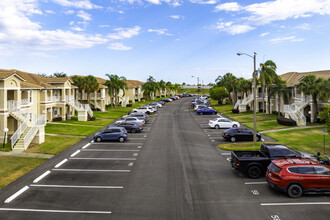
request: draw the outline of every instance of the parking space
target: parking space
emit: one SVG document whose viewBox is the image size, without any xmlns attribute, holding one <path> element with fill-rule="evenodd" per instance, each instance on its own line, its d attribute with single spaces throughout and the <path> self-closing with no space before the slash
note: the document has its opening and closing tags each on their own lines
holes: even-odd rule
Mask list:
<svg viewBox="0 0 330 220">
<path fill-rule="evenodd" d="M 77 218 L 86 217 L 86 213 L 91 218 L 96 215 L 110 215 L 112 207 L 118 199 L 127 184 L 134 165 L 138 162 L 139 155 L 143 150 L 143 145 L 153 124 L 157 117 L 155 114 L 148 122 L 141 133 L 129 133 L 126 141 L 122 143 L 110 141 L 104 142 L 91 142 L 81 146 L 72 153 L 63 156 L 57 159 L 58 162 L 52 168 L 40 173 L 40 176 L 30 182 L 7 199 L 4 204 L 0 209 L 3 213 L 14 212 L 17 218 L 23 218 L 27 212 L 31 219 L 36 219 L 46 213 L 48 219 L 58 219 L 68 214 L 73 218 Z"/>
</svg>

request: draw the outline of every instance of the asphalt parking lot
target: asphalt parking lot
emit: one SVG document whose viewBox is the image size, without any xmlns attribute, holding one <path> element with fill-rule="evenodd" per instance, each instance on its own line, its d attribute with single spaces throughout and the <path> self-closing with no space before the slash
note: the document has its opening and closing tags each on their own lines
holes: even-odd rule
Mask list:
<svg viewBox="0 0 330 220">
<path fill-rule="evenodd" d="M 207 125 L 208 121 L 216 116 L 197 115 L 189 110 L 190 98 L 184 98 L 168 104 L 158 112 L 156 117 L 152 117 L 141 133 L 129 134 L 129 138 L 125 143 L 111 142 L 92 143 L 92 135 L 57 155 L 0 191 L 0 219 L 132 219 L 249 219 L 253 220 L 264 219 L 286 220 L 307 219 L 329 220 L 330 210 L 330 195 L 307 195 L 297 199 L 293 199 L 270 188 L 264 178 L 250 179 L 232 169 L 229 162 L 230 152 L 216 148 L 219 143 L 230 143 L 223 140 L 221 136 L 222 129 L 209 129 Z"/>
</svg>

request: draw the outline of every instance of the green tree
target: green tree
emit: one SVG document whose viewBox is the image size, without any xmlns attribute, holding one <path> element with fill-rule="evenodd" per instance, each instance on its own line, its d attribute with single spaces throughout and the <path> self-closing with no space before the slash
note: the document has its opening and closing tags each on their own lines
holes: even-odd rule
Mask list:
<svg viewBox="0 0 330 220">
<path fill-rule="evenodd" d="M 322 79 L 320 84 L 319 95 L 319 99 L 325 101 L 327 101 L 330 97 L 330 79 L 329 77 L 326 81 L 326 79 Z"/>
<path fill-rule="evenodd" d="M 174 85 L 170 82 L 169 81 L 166 83 L 166 87 L 169 92 L 170 90 L 170 94 L 172 94 L 172 92 L 174 89 Z"/>
<path fill-rule="evenodd" d="M 68 77 L 66 73 L 62 72 L 58 73 L 60 72 L 55 72 L 57 73 L 54 73 L 52 77 L 58 78 L 61 77 Z"/>
<path fill-rule="evenodd" d="M 277 103 L 278 107 L 278 117 L 280 117 L 280 113 L 281 111 L 280 109 L 281 105 L 281 98 L 283 95 L 283 99 L 287 102 L 291 93 L 290 92 L 290 88 L 286 86 L 286 85 L 285 81 L 281 80 L 281 78 L 280 77 L 276 77 L 274 82 L 274 86 L 270 87 L 270 96 L 275 96 L 277 93 L 278 99 Z"/>
<path fill-rule="evenodd" d="M 158 84 L 159 84 L 159 89 L 163 91 L 164 92 L 166 88 L 166 82 L 164 80 L 160 80 Z"/>
<path fill-rule="evenodd" d="M 173 88 L 176 94 L 177 94 L 178 91 L 181 87 L 181 85 L 177 83 L 173 85 Z"/>
<path fill-rule="evenodd" d="M 125 95 L 125 89 L 127 88 L 126 79 L 126 78 L 122 76 L 120 78 L 118 75 L 114 75 L 106 74 L 106 75 L 109 79 L 107 80 L 105 84 L 108 88 L 109 95 L 111 99 L 111 106 L 113 106 L 119 102 L 117 97 L 120 90 L 123 90 L 123 94 Z"/>
<path fill-rule="evenodd" d="M 84 90 L 86 86 L 85 85 L 85 77 L 73 76 L 75 77 L 72 77 L 73 84 L 78 87 L 78 91 L 81 95 L 80 101 L 82 101 L 83 95 L 83 90 Z"/>
<path fill-rule="evenodd" d="M 277 66 L 276 65 L 272 60 L 268 60 L 264 63 L 261 63 L 260 65 L 261 69 L 260 74 L 260 82 L 262 89 L 263 107 L 263 115 L 265 111 L 265 106 L 264 89 L 266 89 L 268 95 L 267 100 L 268 98 L 268 110 L 269 114 L 271 114 L 270 109 L 270 94 L 269 96 L 270 91 L 270 87 L 273 83 L 276 77 L 278 77 L 276 73 Z"/>
<path fill-rule="evenodd" d="M 156 92 L 160 90 L 160 86 L 152 76 L 148 76 L 150 77 L 148 78 L 146 83 L 142 86 L 143 91 L 144 89 L 144 94 L 146 94 L 148 98 L 153 99 L 153 98 L 156 93 Z"/>
<path fill-rule="evenodd" d="M 223 76 L 218 76 L 216 80 L 216 84 L 215 87 L 225 87 L 227 90 L 229 94 L 229 98 L 230 100 L 233 104 L 236 102 L 237 98 L 237 81 L 238 79 L 231 73 L 227 73 Z M 235 98 L 234 101 L 231 96 L 231 94 L 232 92 Z"/>
<path fill-rule="evenodd" d="M 325 105 L 323 111 L 319 113 L 320 118 L 321 122 L 325 123 L 325 126 L 328 132 L 330 132 L 330 104 L 326 104 L 328 105 Z"/>
<path fill-rule="evenodd" d="M 244 93 L 243 94 L 243 97 L 245 93 L 247 97 L 248 95 L 248 91 L 252 90 L 251 89 L 252 82 L 241 77 L 241 78 L 238 79 L 237 91 L 240 92 Z"/>
<path fill-rule="evenodd" d="M 314 122 L 316 121 L 317 105 L 318 101 L 317 99 L 322 83 L 322 79 L 320 78 L 318 78 L 314 75 L 308 75 L 301 79 L 301 80 L 297 87 L 298 87 L 299 91 L 302 91 L 305 95 L 307 94 L 311 95 L 313 102 L 313 108 L 314 116 L 313 114 Z"/>
<path fill-rule="evenodd" d="M 85 84 L 84 90 L 86 91 L 87 95 L 87 102 L 90 103 L 90 95 L 91 93 L 99 90 L 99 83 L 98 83 L 96 78 L 94 76 L 90 75 L 89 74 L 86 78 L 85 76 L 85 81 L 84 86 Z"/>
<path fill-rule="evenodd" d="M 210 90 L 210 97 L 215 100 L 217 100 L 219 104 L 222 104 L 222 100 L 229 97 L 229 94 L 225 87 L 215 87 Z"/>
</svg>

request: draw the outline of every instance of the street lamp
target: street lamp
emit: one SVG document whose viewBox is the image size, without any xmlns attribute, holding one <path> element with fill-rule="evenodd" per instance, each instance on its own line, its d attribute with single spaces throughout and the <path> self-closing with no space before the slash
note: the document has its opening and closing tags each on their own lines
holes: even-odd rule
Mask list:
<svg viewBox="0 0 330 220">
<path fill-rule="evenodd" d="M 4 130 L 3 130 L 5 134 L 4 135 L 3 147 L 4 149 L 5 143 L 7 132 L 10 130 L 8 128 L 4 128 Z"/>
<path fill-rule="evenodd" d="M 198 96 L 197 97 L 199 100 L 199 76 L 191 76 L 192 78 L 195 77 L 197 78 L 197 90 Z"/>
<path fill-rule="evenodd" d="M 253 112 L 253 122 L 254 126 L 253 137 L 253 142 L 255 146 L 256 144 L 256 109 L 257 105 L 256 98 L 257 85 L 256 80 L 256 55 L 257 55 L 254 51 L 254 56 L 244 53 L 238 52 L 240 53 L 237 53 L 238 56 L 245 55 L 250 57 L 253 58 L 254 62 L 253 80 L 253 99 L 254 103 Z"/>
</svg>

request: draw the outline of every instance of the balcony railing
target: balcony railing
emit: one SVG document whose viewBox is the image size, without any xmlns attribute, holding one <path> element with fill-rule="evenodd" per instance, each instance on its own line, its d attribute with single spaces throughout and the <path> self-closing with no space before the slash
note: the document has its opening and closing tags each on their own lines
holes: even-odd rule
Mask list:
<svg viewBox="0 0 330 220">
<path fill-rule="evenodd" d="M 58 102 L 61 101 L 61 96 L 53 96 L 53 100 L 54 102 Z"/>
</svg>

